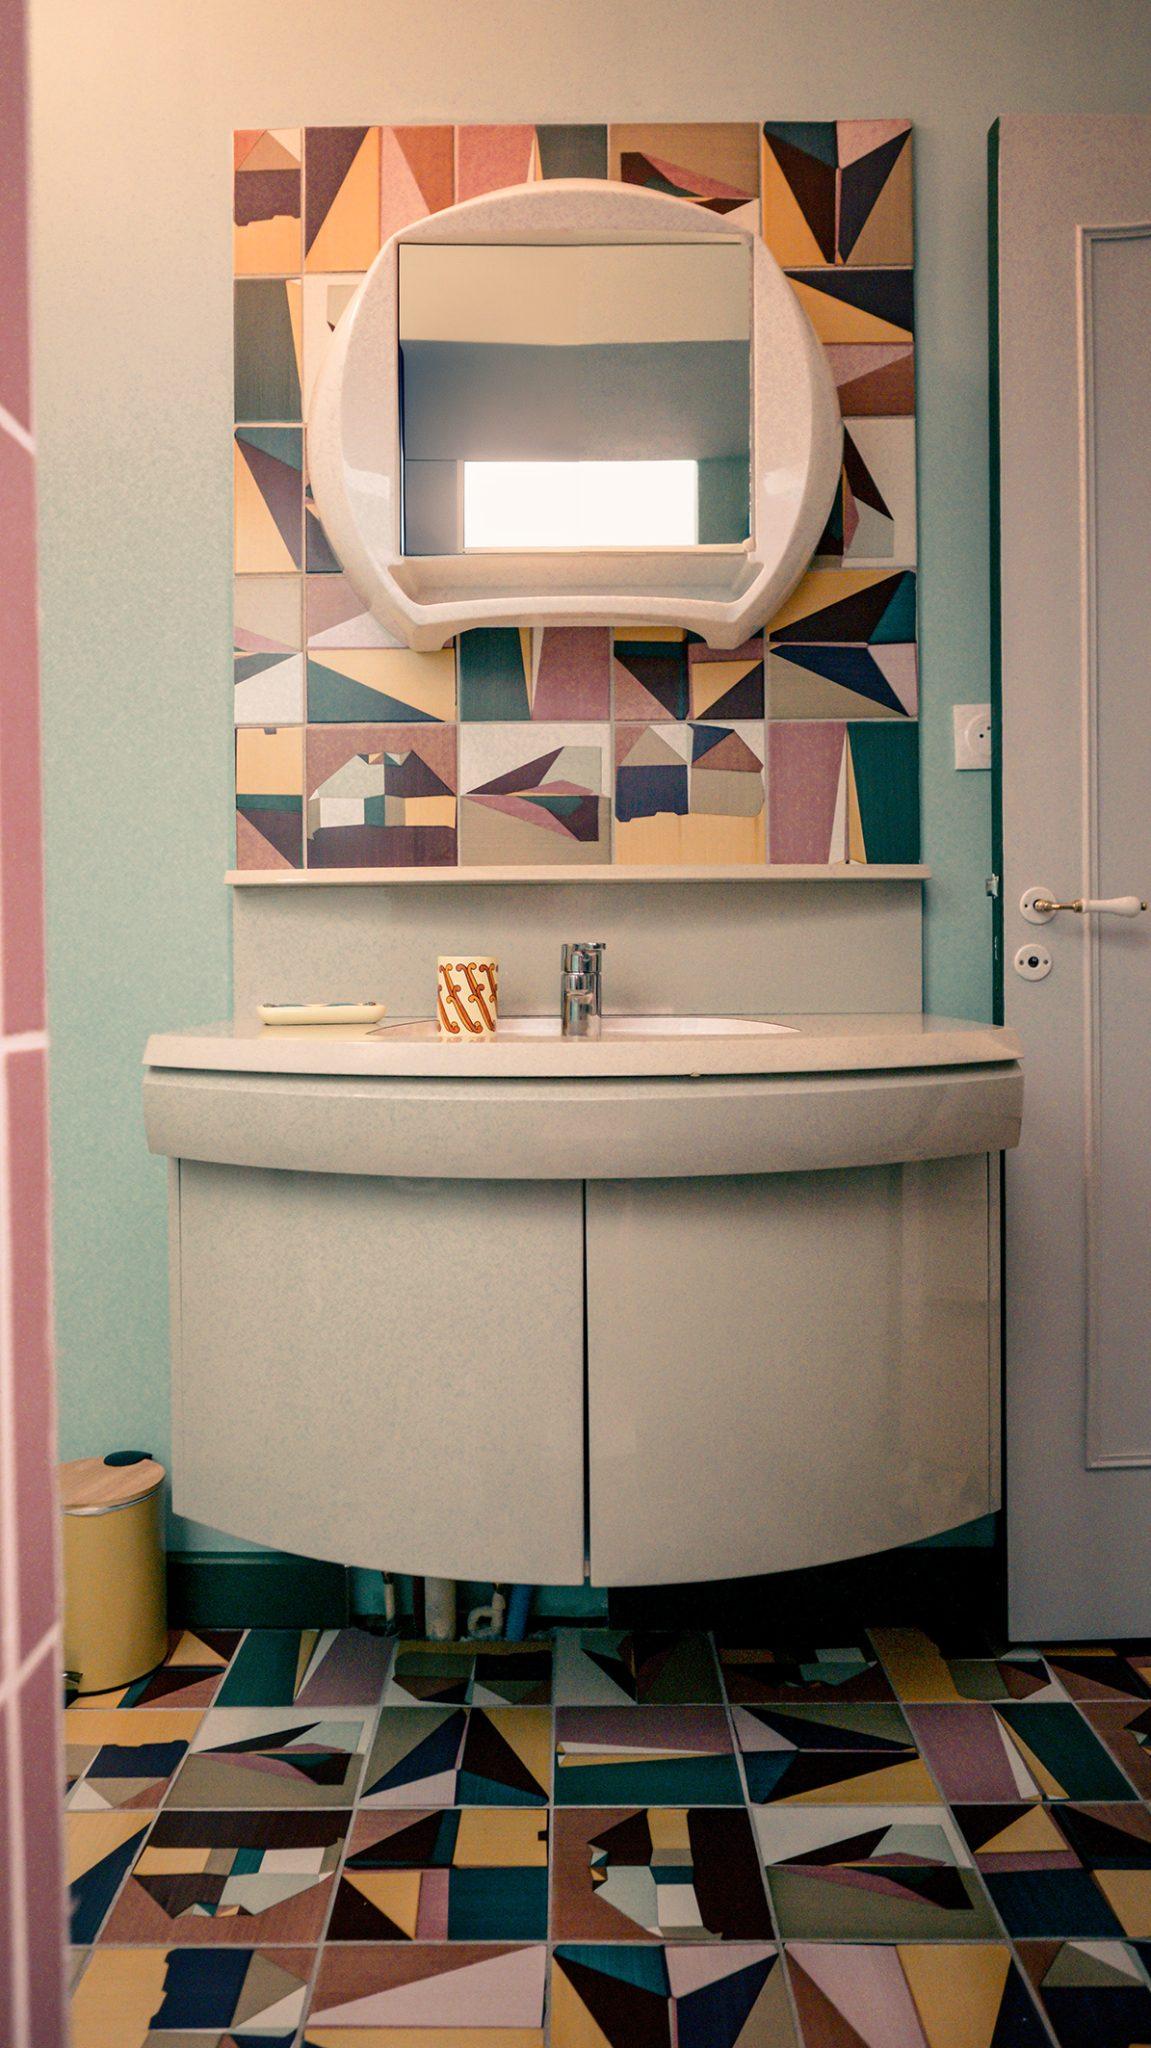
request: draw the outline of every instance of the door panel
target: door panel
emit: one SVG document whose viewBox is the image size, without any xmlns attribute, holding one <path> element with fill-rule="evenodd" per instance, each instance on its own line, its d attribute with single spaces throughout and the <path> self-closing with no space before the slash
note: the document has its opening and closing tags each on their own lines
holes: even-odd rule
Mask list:
<svg viewBox="0 0 1151 2048">
<path fill-rule="evenodd" d="M 1021 893 L 1037 884 L 1062 898 L 1151 894 L 1151 745 L 1146 712 L 1151 653 L 1147 539 L 1151 528 L 1151 120 L 1104 117 L 1013 117 L 998 126 L 998 308 L 1005 1018 L 1024 1039 L 1028 1091 L 1021 1149 L 1007 1160 L 1006 1290 L 1009 1601 L 1013 1634 L 1139 1634 L 1151 1627 L 1151 1357 L 1146 1310 L 1148 1219 L 1151 1214 L 1151 1073 L 1146 1022 L 1151 995 L 1151 921 L 1059 915 L 1042 929 L 1053 971 L 1032 983 L 1013 973 L 1013 954 L 1037 933 L 1018 914 Z"/>
<path fill-rule="evenodd" d="M 340 1562 L 449 1577 L 574 1584 L 583 1577 L 583 1221 L 580 1183 L 411 1181 L 262 1171 L 182 1162 L 179 1171 L 178 1347 L 174 1362 L 174 1489 L 178 1511 L 251 1540 Z"/>
<path fill-rule="evenodd" d="M 987 1161 L 975 1158 L 853 1171 L 696 1180 L 588 1183 L 587 1192 L 588 1342 L 591 1574 L 597 1584 L 669 1583 L 788 1569 L 897 1545 L 976 1517 L 994 1505 L 990 1467 L 991 1413 L 999 1398 L 989 1357 Z"/>
</svg>

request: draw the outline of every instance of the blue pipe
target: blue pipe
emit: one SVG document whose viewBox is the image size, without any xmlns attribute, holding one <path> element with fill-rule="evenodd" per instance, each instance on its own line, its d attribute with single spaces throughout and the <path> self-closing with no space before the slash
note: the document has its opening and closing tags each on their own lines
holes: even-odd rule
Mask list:
<svg viewBox="0 0 1151 2048">
<path fill-rule="evenodd" d="M 511 1587 L 509 1592 L 504 1632 L 504 1640 L 520 1642 L 526 1638 L 534 1592 L 534 1586 L 518 1584 Z"/>
</svg>

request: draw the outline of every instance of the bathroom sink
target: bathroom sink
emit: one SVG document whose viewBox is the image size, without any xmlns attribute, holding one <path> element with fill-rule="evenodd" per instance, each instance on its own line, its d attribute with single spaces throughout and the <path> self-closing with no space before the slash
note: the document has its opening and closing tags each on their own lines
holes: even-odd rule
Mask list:
<svg viewBox="0 0 1151 2048">
<path fill-rule="evenodd" d="M 638 1038 L 659 1039 L 693 1037 L 756 1037 L 793 1034 L 795 1027 L 753 1019 L 710 1016 L 656 1015 L 605 1015 L 598 1042 Z M 496 1039 L 557 1040 L 561 1037 L 559 1016 L 517 1017 L 500 1017 Z M 403 1042 L 425 1043 L 437 1041 L 437 1020 L 429 1018 L 375 1027 L 368 1035 Z M 567 1041 L 573 1044 L 588 1043 L 577 1038 Z"/>
</svg>

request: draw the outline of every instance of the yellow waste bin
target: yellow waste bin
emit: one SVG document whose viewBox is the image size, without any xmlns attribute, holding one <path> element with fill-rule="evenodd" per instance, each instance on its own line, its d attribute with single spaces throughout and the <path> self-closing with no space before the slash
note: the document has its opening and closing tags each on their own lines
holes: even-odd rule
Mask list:
<svg viewBox="0 0 1151 2048">
<path fill-rule="evenodd" d="M 115 1452 L 107 1456 L 69 1461 L 59 1467 L 63 1520 L 64 1610 L 64 1663 L 82 1694 L 105 1692 L 125 1686 L 161 1664 L 167 1648 L 165 1566 L 162 1515 L 163 1466 L 143 1452 Z"/>
</svg>

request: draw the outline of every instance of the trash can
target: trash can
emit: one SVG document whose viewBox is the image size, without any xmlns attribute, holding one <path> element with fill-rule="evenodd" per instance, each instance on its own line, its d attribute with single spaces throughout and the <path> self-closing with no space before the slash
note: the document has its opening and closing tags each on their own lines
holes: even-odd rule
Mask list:
<svg viewBox="0 0 1151 2048">
<path fill-rule="evenodd" d="M 113 1452 L 107 1456 L 74 1460 L 60 1465 L 60 1487 L 63 1516 L 64 1622 L 64 1663 L 80 1693 L 99 1693 L 123 1687 L 160 1665 L 167 1649 L 165 1568 L 162 1515 L 163 1466 L 143 1452 Z"/>
</svg>

